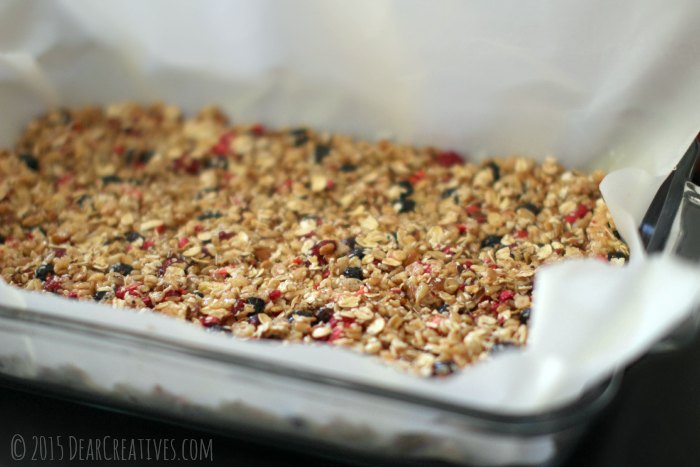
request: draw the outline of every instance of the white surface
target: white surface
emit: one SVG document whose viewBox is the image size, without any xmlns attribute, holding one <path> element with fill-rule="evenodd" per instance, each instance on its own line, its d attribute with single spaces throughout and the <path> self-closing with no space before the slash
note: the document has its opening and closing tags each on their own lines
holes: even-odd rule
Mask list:
<svg viewBox="0 0 700 467">
<path fill-rule="evenodd" d="M 500 356 L 443 381 L 419 380 L 388 368 L 375 359 L 324 346 L 282 346 L 267 342 L 244 342 L 220 339 L 161 316 L 112 310 L 90 303 L 77 303 L 52 296 L 15 291 L 0 283 L 0 302 L 23 303 L 25 307 L 172 336 L 206 347 L 244 353 L 505 412 L 533 412 L 572 400 L 587 386 L 641 353 L 686 315 L 698 297 L 700 270 L 666 258 L 644 258 L 635 229 L 663 174 L 675 164 L 700 126 L 700 67 L 697 62 L 700 3 L 692 1 L 591 2 L 575 5 L 551 1 L 520 2 L 316 1 L 275 2 L 271 1 L 125 1 L 115 2 L 7 0 L 0 3 L 0 146 L 8 146 L 28 119 L 52 104 L 105 103 L 119 99 L 167 100 L 191 110 L 208 103 L 219 103 L 237 120 L 259 120 L 272 126 L 306 124 L 368 138 L 390 134 L 403 141 L 453 148 L 472 154 L 524 154 L 540 157 L 553 153 L 571 167 L 638 167 L 609 175 L 602 188 L 621 232 L 633 248 L 632 264 L 620 269 L 594 260 L 569 262 L 545 268 L 538 274 L 531 335 L 527 350 Z"/>
</svg>

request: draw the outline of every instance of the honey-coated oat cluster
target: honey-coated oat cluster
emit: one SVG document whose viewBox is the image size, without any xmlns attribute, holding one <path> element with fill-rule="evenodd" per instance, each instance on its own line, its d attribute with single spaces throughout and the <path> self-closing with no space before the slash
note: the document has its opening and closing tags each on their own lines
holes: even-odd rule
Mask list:
<svg viewBox="0 0 700 467">
<path fill-rule="evenodd" d="M 107 107 L 53 111 L 29 124 L 13 150 L 0 150 L 0 272 L 5 281 L 17 286 L 120 307 L 145 308 L 239 337 L 327 343 L 369 353 L 422 375 L 446 375 L 505 347 L 525 345 L 535 270 L 541 264 L 587 255 L 622 264 L 629 250 L 619 238 L 598 189 L 602 173 L 585 174 L 564 169 L 551 158 L 540 164 L 523 157 L 498 158 L 477 163 L 467 162 L 456 152 L 406 146 L 386 141 L 373 143 L 304 128 L 277 130 L 255 125 L 231 125 L 219 110 L 207 107 L 189 119 L 173 106 L 120 104 Z"/>
</svg>

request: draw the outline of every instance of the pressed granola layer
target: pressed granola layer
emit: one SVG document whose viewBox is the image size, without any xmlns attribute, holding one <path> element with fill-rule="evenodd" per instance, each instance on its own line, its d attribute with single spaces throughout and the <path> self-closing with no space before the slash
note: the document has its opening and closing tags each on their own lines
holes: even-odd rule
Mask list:
<svg viewBox="0 0 700 467">
<path fill-rule="evenodd" d="M 5 281 L 22 287 L 121 307 L 146 308 L 240 337 L 326 343 L 353 348 L 425 375 L 446 375 L 502 348 L 526 343 L 534 274 L 539 265 L 572 257 L 591 256 L 618 263 L 624 263 L 629 251 L 616 232 L 598 188 L 603 173 L 584 174 L 564 169 L 551 158 L 540 164 L 519 156 L 470 163 L 454 152 L 412 147 L 384 141 L 372 143 L 306 129 L 272 130 L 259 125 L 233 125 L 214 107 L 186 120 L 175 106 L 118 104 L 109 107 L 54 111 L 30 123 L 14 149 L 0 151 L 0 270 Z"/>
</svg>

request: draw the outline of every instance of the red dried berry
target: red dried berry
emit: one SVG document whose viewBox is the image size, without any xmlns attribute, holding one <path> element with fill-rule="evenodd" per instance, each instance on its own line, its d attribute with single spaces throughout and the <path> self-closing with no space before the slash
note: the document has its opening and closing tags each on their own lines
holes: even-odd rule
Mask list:
<svg viewBox="0 0 700 467">
<path fill-rule="evenodd" d="M 508 290 L 504 290 L 500 292 L 499 296 L 499 300 L 502 302 L 512 299 L 515 295 L 513 291 Z"/>
<path fill-rule="evenodd" d="M 233 233 L 226 232 L 224 231 L 220 231 L 218 234 L 219 241 L 220 240 L 225 240 L 229 239 L 233 237 Z"/>
<path fill-rule="evenodd" d="M 261 136 L 265 134 L 266 129 L 263 124 L 258 123 L 251 126 L 250 131 L 253 135 L 257 136 Z"/>
<path fill-rule="evenodd" d="M 215 325 L 219 325 L 221 322 L 220 318 L 219 318 L 215 316 L 208 316 L 210 315 L 200 318 L 200 320 L 201 324 L 206 327 L 210 327 Z"/>
<path fill-rule="evenodd" d="M 55 248 L 54 251 L 54 255 L 56 258 L 60 258 L 64 256 L 66 253 L 66 249 L 62 248 Z"/>
<path fill-rule="evenodd" d="M 456 226 L 461 236 L 467 233 L 468 231 L 466 224 L 457 224 Z"/>
<path fill-rule="evenodd" d="M 528 231 L 524 229 L 522 230 L 520 230 L 516 231 L 515 236 L 518 238 L 524 238 L 528 237 Z"/>
<path fill-rule="evenodd" d="M 435 158 L 435 162 L 440 165 L 446 167 L 451 167 L 457 165 L 463 164 L 464 160 L 457 152 L 453 151 L 445 151 L 438 154 Z"/>
<path fill-rule="evenodd" d="M 426 174 L 424 170 L 420 170 L 415 173 L 409 177 L 409 181 L 413 184 L 415 184 L 419 182 L 424 179 Z"/>
<path fill-rule="evenodd" d="M 321 254 L 321 249 L 325 249 L 324 247 L 329 246 L 327 245 L 332 245 L 332 248 L 328 248 L 331 253 L 335 251 L 337 247 L 337 242 L 334 240 L 322 240 L 313 245 L 311 250 L 311 254 L 318 257 L 320 259 L 324 258 L 322 252 Z"/>
<path fill-rule="evenodd" d="M 279 299 L 282 295 L 282 292 L 279 290 L 275 289 L 271 291 L 268 294 L 270 301 L 275 301 Z"/>
<path fill-rule="evenodd" d="M 181 249 L 185 247 L 189 242 L 189 240 L 187 237 L 183 237 L 178 240 L 178 247 Z"/>
<path fill-rule="evenodd" d="M 125 149 L 123 145 L 118 145 L 114 147 L 114 153 L 118 155 L 122 155 L 123 154 Z"/>
<path fill-rule="evenodd" d="M 141 250 L 147 250 L 154 246 L 155 246 L 155 241 L 149 239 L 144 241 L 141 247 Z"/>
</svg>

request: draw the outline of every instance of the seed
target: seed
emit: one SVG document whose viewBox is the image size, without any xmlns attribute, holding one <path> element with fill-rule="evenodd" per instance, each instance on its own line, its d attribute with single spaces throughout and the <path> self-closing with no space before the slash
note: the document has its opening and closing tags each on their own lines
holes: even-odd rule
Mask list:
<svg viewBox="0 0 700 467">
<path fill-rule="evenodd" d="M 133 268 L 132 266 L 127 264 L 122 263 L 118 263 L 111 266 L 110 269 L 111 272 L 115 272 L 125 276 L 129 275 L 132 272 Z"/>
<path fill-rule="evenodd" d="M 96 291 L 94 295 L 93 294 L 93 299 L 96 301 L 102 301 L 107 294 L 109 292 L 105 291 Z"/>
<path fill-rule="evenodd" d="M 526 324 L 529 322 L 531 315 L 531 310 L 530 308 L 526 308 L 520 313 L 519 318 L 521 324 Z"/>
<path fill-rule="evenodd" d="M 482 241 L 481 246 L 481 248 L 485 248 L 492 247 L 496 245 L 500 244 L 502 237 L 497 235 L 489 235 Z"/>
<path fill-rule="evenodd" d="M 202 221 L 210 219 L 214 219 L 223 217 L 222 213 L 218 211 L 206 211 L 197 217 L 198 221 Z"/>
<path fill-rule="evenodd" d="M 39 162 L 37 158 L 33 155 L 28 153 L 24 153 L 19 156 L 20 160 L 31 170 L 35 172 L 39 171 Z"/>
<path fill-rule="evenodd" d="M 538 207 L 531 203 L 527 202 L 519 206 L 517 209 L 524 209 L 528 210 L 534 214 L 534 215 L 538 215 L 540 211 Z"/>
<path fill-rule="evenodd" d="M 403 199 L 409 197 L 414 193 L 414 189 L 412 184 L 411 182 L 407 180 L 403 180 L 403 181 L 398 182 L 398 184 L 403 190 L 404 191 L 400 194 L 400 198 Z"/>
<path fill-rule="evenodd" d="M 53 264 L 49 263 L 47 264 L 42 264 L 35 272 L 35 277 L 41 280 L 42 281 L 46 281 L 49 275 L 55 274 L 54 273 L 54 269 Z"/>
<path fill-rule="evenodd" d="M 339 171 L 342 172 L 346 173 L 353 172 L 357 170 L 357 166 L 347 163 L 340 166 Z"/>
<path fill-rule="evenodd" d="M 393 202 L 395 210 L 400 213 L 414 212 L 416 204 L 414 200 L 406 198 L 402 199 L 398 199 Z"/>
<path fill-rule="evenodd" d="M 314 155 L 314 159 L 316 163 L 320 164 L 324 158 L 325 158 L 330 154 L 331 148 L 329 145 L 321 144 L 317 144 L 315 148 Z"/>
<path fill-rule="evenodd" d="M 115 175 L 110 175 L 106 176 L 103 176 L 102 179 L 103 184 L 107 185 L 111 183 L 121 183 L 122 181 L 123 180 L 119 177 Z"/>
<path fill-rule="evenodd" d="M 344 270 L 343 275 L 349 278 L 351 278 L 361 280 L 363 279 L 363 273 L 362 268 L 358 267 L 349 267 Z"/>
<path fill-rule="evenodd" d="M 254 313 L 262 313 L 265 307 L 265 301 L 257 297 L 251 297 L 246 300 L 246 302 L 254 307 Z"/>
<path fill-rule="evenodd" d="M 142 239 L 144 238 L 140 233 L 133 231 L 131 231 L 125 234 L 125 238 L 128 242 L 132 243 L 138 240 L 138 239 Z"/>
<path fill-rule="evenodd" d="M 490 162 L 486 164 L 486 166 L 492 169 L 493 175 L 493 181 L 495 182 L 499 180 L 500 178 L 500 167 L 494 162 Z"/>
<path fill-rule="evenodd" d="M 319 321 L 324 323 L 329 322 L 333 315 L 333 311 L 331 309 L 327 308 L 323 307 L 325 308 L 320 308 L 316 313 L 316 317 Z"/>
</svg>

